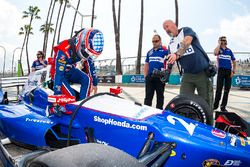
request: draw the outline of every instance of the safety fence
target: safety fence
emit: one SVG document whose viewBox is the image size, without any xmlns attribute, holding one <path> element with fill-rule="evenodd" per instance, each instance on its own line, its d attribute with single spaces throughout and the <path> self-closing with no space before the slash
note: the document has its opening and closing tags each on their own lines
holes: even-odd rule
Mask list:
<svg viewBox="0 0 250 167">
<path fill-rule="evenodd" d="M 99 59 L 95 60 L 95 65 L 98 77 L 99 76 L 112 76 L 116 75 L 116 61 L 115 57 L 110 59 Z M 237 75 L 245 75 L 250 76 L 250 52 L 234 52 L 236 59 L 237 64 L 236 65 L 236 71 L 235 71 Z M 131 57 L 127 57 L 121 58 L 122 69 L 123 75 L 132 75 L 136 73 L 137 56 L 133 56 Z M 10 77 L 17 76 L 17 71 L 15 70 L 13 71 L 5 71 L 5 73 L 4 77 Z M 216 56 L 214 56 L 212 52 L 207 52 L 208 55 L 211 61 L 215 64 L 216 64 Z M 141 59 L 141 73 L 139 74 L 143 74 L 145 61 L 146 56 L 142 56 Z M 177 74 L 179 73 L 178 69 L 176 65 L 174 65 L 172 70 L 172 74 Z M 1 62 L 0 64 L 0 78 L 3 77 L 3 71 L 1 71 Z M 27 69 L 24 69 L 24 76 L 28 75 L 28 73 Z M 18 68 L 13 68 L 16 69 Z"/>
<path fill-rule="evenodd" d="M 10 77 L 6 78 L 0 78 L 0 88 L 5 88 L 16 87 L 17 89 L 17 93 L 18 95 L 20 91 L 20 87 L 21 89 L 25 84 L 28 78 L 29 77 Z"/>
<path fill-rule="evenodd" d="M 102 84 L 123 84 L 127 85 L 132 84 L 142 85 L 145 83 L 145 79 L 143 75 L 139 74 L 140 75 L 114 75 L 98 76 L 99 83 Z M 20 91 L 25 84 L 28 78 L 29 77 L 11 77 L 7 78 L 1 78 L 0 81 L 0 88 L 3 88 L 8 89 L 15 86 L 17 95 L 21 92 Z M 234 75 L 232 79 L 232 85 L 233 87 L 246 88 L 250 88 L 250 76 L 242 75 Z M 168 85 L 180 85 L 181 81 L 181 78 L 179 74 L 171 74 L 169 80 Z M 216 75 L 213 79 L 213 85 L 216 85 Z"/>
<path fill-rule="evenodd" d="M 234 52 L 234 54 L 236 58 L 236 71 L 235 71 L 237 75 L 249 75 L 250 77 L 250 52 Z M 97 72 L 98 75 L 101 76 L 116 75 L 116 60 L 117 59 L 114 58 L 110 59 L 106 59 L 98 60 L 100 59 L 95 60 L 95 64 Z M 127 57 L 121 58 L 122 70 L 123 74 L 126 75 L 131 74 L 131 75 L 135 74 L 136 70 L 136 65 L 137 57 L 133 56 L 135 57 Z M 213 64 L 217 64 L 217 57 L 211 52 L 207 52 L 208 55 Z M 143 72 L 145 61 L 145 56 L 142 56 L 141 61 L 141 75 Z M 172 74 L 178 74 L 179 72 L 177 66 L 178 65 L 174 65 L 172 70 Z"/>
<path fill-rule="evenodd" d="M 4 88 L 19 86 L 24 86 L 26 81 L 27 81 L 27 78 L 29 77 L 10 77 L 6 78 L 1 78 L 0 81 L 0 85 L 3 89 Z"/>
<path fill-rule="evenodd" d="M 144 84 L 145 80 L 144 76 L 140 74 L 136 75 L 114 75 L 98 76 L 99 82 L 100 83 L 112 83 L 129 84 Z M 232 77 L 232 86 L 235 87 L 246 88 L 250 88 L 250 76 L 246 75 L 236 75 Z M 181 76 L 178 74 L 171 74 L 169 80 L 168 85 L 180 85 L 181 81 Z M 217 77 L 216 75 L 213 79 L 213 85 L 216 85 Z"/>
</svg>

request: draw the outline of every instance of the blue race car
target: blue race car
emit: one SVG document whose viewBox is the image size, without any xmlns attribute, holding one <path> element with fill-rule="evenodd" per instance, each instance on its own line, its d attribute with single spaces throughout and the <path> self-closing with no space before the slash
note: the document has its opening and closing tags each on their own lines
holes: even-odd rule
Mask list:
<svg viewBox="0 0 250 167">
<path fill-rule="evenodd" d="M 99 143 L 105 145 L 114 147 L 125 152 L 131 156 L 137 159 L 138 166 L 166 166 L 170 167 L 183 166 L 242 166 L 246 167 L 250 166 L 250 143 L 248 130 L 248 126 L 244 132 L 233 125 L 224 126 L 224 131 L 205 124 L 176 114 L 168 110 L 161 110 L 157 109 L 130 101 L 109 93 L 100 93 L 81 101 L 74 102 L 70 97 L 54 96 L 52 90 L 46 87 L 44 83 L 47 79 L 40 79 L 34 87 L 25 90 L 22 97 L 22 101 L 16 104 L 0 105 L 0 131 L 7 138 L 2 141 L 0 158 L 5 165 L 18 164 L 22 166 L 27 159 L 32 165 L 32 160 L 36 161 L 43 154 L 42 156 L 59 151 L 64 152 L 68 149 L 64 147 L 86 143 Z M 23 147 L 29 147 L 37 150 L 30 153 L 21 160 L 12 158 L 7 152 L 4 146 L 10 142 Z M 179 102 L 175 106 L 175 101 L 182 99 L 187 107 L 187 100 L 189 100 L 190 107 L 195 106 L 200 109 L 200 105 L 191 99 L 178 96 L 169 105 L 174 111 L 176 106 L 180 106 Z M 58 115 L 53 109 L 56 103 L 65 108 L 66 112 Z M 78 148 L 77 154 L 71 155 L 77 157 L 82 155 Z M 207 118 L 207 112 L 204 112 L 205 116 L 202 120 L 212 118 Z M 65 148 L 55 151 L 53 150 L 56 148 Z M 235 133 L 229 129 L 233 129 L 238 132 Z M 89 152 L 86 149 L 82 152 Z M 179 113 L 182 108 L 178 108 Z M 199 115 L 194 117 L 199 118 Z"/>
</svg>

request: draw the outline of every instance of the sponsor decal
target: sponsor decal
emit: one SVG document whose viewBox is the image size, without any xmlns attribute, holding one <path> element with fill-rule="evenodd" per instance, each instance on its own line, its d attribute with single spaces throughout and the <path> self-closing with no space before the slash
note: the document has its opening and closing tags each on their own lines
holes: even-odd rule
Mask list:
<svg viewBox="0 0 250 167">
<path fill-rule="evenodd" d="M 109 143 L 107 143 L 107 142 L 96 139 L 96 142 L 100 144 L 107 145 L 109 145 Z"/>
<path fill-rule="evenodd" d="M 167 119 L 171 124 L 175 125 L 176 120 L 182 124 L 191 136 L 192 136 L 196 127 L 197 126 L 192 123 L 189 124 L 182 119 L 177 117 L 171 116 L 173 115 L 169 115 L 168 114 Z"/>
<path fill-rule="evenodd" d="M 40 123 L 49 124 L 53 124 L 53 122 L 48 120 L 44 120 L 34 119 L 26 118 L 25 121 L 28 122 Z"/>
<path fill-rule="evenodd" d="M 55 103 L 56 103 L 56 98 L 48 97 L 48 102 Z"/>
<path fill-rule="evenodd" d="M 61 59 L 59 59 L 58 62 L 64 64 L 66 64 L 66 61 Z"/>
<path fill-rule="evenodd" d="M 73 98 L 67 97 L 69 98 L 64 97 L 63 98 L 59 98 L 58 101 L 58 103 L 68 103 L 75 102 L 75 98 Z"/>
<path fill-rule="evenodd" d="M 246 145 L 245 141 L 243 137 L 240 137 L 240 141 L 242 146 L 246 146 Z"/>
<path fill-rule="evenodd" d="M 97 76 L 98 79 L 100 83 L 115 83 L 115 76 Z"/>
<path fill-rule="evenodd" d="M 153 54 L 153 50 L 152 49 L 149 53 L 149 57 L 150 56 Z"/>
<path fill-rule="evenodd" d="M 63 54 L 60 59 L 63 60 L 65 60 L 65 56 Z"/>
<path fill-rule="evenodd" d="M 171 103 L 170 106 L 170 108 L 174 109 L 175 108 L 175 104 L 173 103 Z"/>
<path fill-rule="evenodd" d="M 191 101 L 190 104 L 191 105 L 196 107 L 197 108 L 198 108 L 201 113 L 205 124 L 207 123 L 206 116 L 204 111 L 200 105 L 199 105 L 195 102 Z"/>
<path fill-rule="evenodd" d="M 210 132 L 215 136 L 221 138 L 225 138 L 226 137 L 226 133 L 218 129 L 214 129 Z"/>
<path fill-rule="evenodd" d="M 97 122 L 107 125 L 117 126 L 125 128 L 138 130 L 147 131 L 147 126 L 140 125 L 136 124 L 130 124 L 129 122 L 125 121 L 121 121 L 115 120 L 111 118 L 102 118 L 98 116 L 94 116 L 94 121 Z"/>
<path fill-rule="evenodd" d="M 123 75 L 122 78 L 122 83 L 144 83 L 145 81 L 145 79 L 143 75 Z"/>
<path fill-rule="evenodd" d="M 227 160 L 224 164 L 224 166 L 240 166 L 241 165 L 241 161 L 239 160 Z"/>
<path fill-rule="evenodd" d="M 149 57 L 149 62 L 159 62 L 163 63 L 164 62 L 164 58 L 162 57 L 156 56 L 158 57 Z"/>
<path fill-rule="evenodd" d="M 208 167 L 215 166 L 219 166 L 220 164 L 220 162 L 216 159 L 206 159 L 208 160 L 204 160 L 202 164 L 203 167 Z"/>
<path fill-rule="evenodd" d="M 64 70 L 64 66 L 60 66 L 59 69 L 59 71 L 63 71 Z"/>
<path fill-rule="evenodd" d="M 176 156 L 176 152 L 173 150 L 172 149 L 170 156 L 173 157 L 171 156 Z"/>
<path fill-rule="evenodd" d="M 150 112 L 149 109 L 150 108 L 143 108 L 137 113 L 136 114 L 134 117 L 134 118 L 138 118 L 137 119 L 141 117 L 144 113 L 149 112 Z"/>
<path fill-rule="evenodd" d="M 230 141 L 230 145 L 232 146 L 236 146 L 236 141 L 237 139 L 235 135 L 232 135 Z"/>
</svg>

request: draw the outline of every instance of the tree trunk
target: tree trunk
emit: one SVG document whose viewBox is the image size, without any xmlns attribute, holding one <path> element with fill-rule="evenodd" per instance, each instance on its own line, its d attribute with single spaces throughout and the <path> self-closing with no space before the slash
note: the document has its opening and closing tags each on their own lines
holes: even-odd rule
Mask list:
<svg viewBox="0 0 250 167">
<path fill-rule="evenodd" d="M 50 13 L 52 6 L 52 4 L 53 0 L 51 0 L 49 7 L 49 9 L 47 13 L 46 23 L 45 24 L 47 29 L 48 22 L 49 20 L 48 21 Z M 47 31 L 45 31 L 44 36 L 43 48 L 43 52 L 46 53 L 46 51 L 45 47 L 46 45 L 45 46 L 46 40 L 47 33 L 50 33 Z M 46 57 L 46 54 L 45 55 Z"/>
<path fill-rule="evenodd" d="M 26 55 L 28 70 L 28 74 L 30 74 L 30 67 L 29 64 L 30 66 L 29 62 L 28 47 L 29 35 L 30 35 L 32 20 L 33 22 L 33 16 L 31 16 L 29 25 L 27 34 L 26 47 Z"/>
<path fill-rule="evenodd" d="M 114 31 L 115 35 L 116 51 L 116 74 L 118 75 L 122 75 L 121 57 L 120 48 L 120 42 L 119 31 L 116 18 L 115 4 L 115 0 L 112 0 L 112 9 L 113 15 Z M 119 4 L 120 6 L 120 2 L 119 0 Z M 119 14 L 119 11 L 118 12 Z"/>
<path fill-rule="evenodd" d="M 119 0 L 118 9 L 118 27 L 119 39 L 120 41 L 120 21 L 121 7 L 121 0 Z"/>
<path fill-rule="evenodd" d="M 78 0 L 77 6 L 76 9 L 74 16 L 73 23 L 72 24 L 72 28 L 70 38 L 73 36 L 75 23 L 76 18 L 78 9 L 79 9 L 80 1 L 81 0 Z"/>
<path fill-rule="evenodd" d="M 62 4 L 60 4 L 60 5 L 57 18 L 56 23 L 54 34 L 52 45 L 51 54 L 51 58 L 53 54 L 53 49 L 56 38 L 58 24 L 61 11 Z"/>
<path fill-rule="evenodd" d="M 139 36 L 138 51 L 136 65 L 136 74 L 140 74 L 141 72 L 141 56 L 142 46 L 143 30 L 143 13 L 144 7 L 143 0 L 141 0 L 141 14 L 140 29 Z"/>
<path fill-rule="evenodd" d="M 66 8 L 68 1 L 66 0 L 67 1 L 63 1 L 65 2 L 62 15 L 61 18 L 58 32 L 58 36 L 57 43 L 61 42 L 60 41 L 60 37 L 61 29 L 64 17 L 64 16 L 66 9 Z"/>
<path fill-rule="evenodd" d="M 29 60 L 28 49 L 29 35 L 28 33 L 27 35 L 26 48 L 26 54 L 27 62 L 28 70 L 28 74 L 30 74 L 30 67 Z"/>
<path fill-rule="evenodd" d="M 50 27 L 51 23 L 54 11 L 56 1 L 54 0 L 51 12 L 49 21 L 48 25 L 49 24 Z M 49 30 L 46 34 L 46 39 L 45 48 L 45 52 L 44 52 L 46 56 L 48 42 Z M 52 50 L 53 50 L 53 49 L 52 48 Z"/>
<path fill-rule="evenodd" d="M 22 46 L 20 56 L 20 60 L 19 58 L 20 62 L 22 62 L 22 55 L 24 47 L 26 41 L 27 35 L 27 33 L 25 33 L 24 40 Z M 22 66 L 22 63 L 20 64 L 21 70 L 22 77 L 24 74 Z"/>
<path fill-rule="evenodd" d="M 175 23 L 178 28 L 178 20 L 179 16 L 178 11 L 178 0 L 175 0 L 175 18 L 176 16 L 175 20 L 176 18 Z"/>
<path fill-rule="evenodd" d="M 94 22 L 94 18 L 95 4 L 95 0 L 93 0 L 92 8 L 92 12 L 91 23 L 91 27 L 93 27 Z"/>
</svg>

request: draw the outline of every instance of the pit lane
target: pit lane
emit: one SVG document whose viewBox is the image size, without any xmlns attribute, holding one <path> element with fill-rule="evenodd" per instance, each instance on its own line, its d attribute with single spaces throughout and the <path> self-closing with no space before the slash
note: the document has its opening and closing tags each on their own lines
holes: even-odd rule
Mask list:
<svg viewBox="0 0 250 167">
<path fill-rule="evenodd" d="M 250 122 L 250 90 L 244 90 L 237 88 L 232 88 L 229 95 L 227 109 L 230 112 L 234 112 L 238 114 L 244 119 L 248 122 Z M 140 85 L 128 85 L 124 86 L 121 86 L 123 90 L 123 92 L 120 96 L 143 104 L 145 95 L 145 90 L 144 86 Z M 166 85 L 164 95 L 165 98 L 164 102 L 164 106 L 166 106 L 169 101 L 177 95 L 179 94 L 179 86 L 172 86 Z M 107 92 L 111 86 L 98 86 L 99 92 Z M 156 106 L 156 96 L 155 94 L 153 101 L 152 106 Z M 215 94 L 215 90 L 214 88 L 214 92 Z"/>
<path fill-rule="evenodd" d="M 244 90 L 237 88 L 232 88 L 229 95 L 227 109 L 230 112 L 234 112 L 238 114 L 244 119 L 249 122 L 250 122 L 250 90 Z M 143 84 L 136 84 L 132 85 L 120 85 L 123 90 L 123 92 L 120 96 L 130 100 L 138 102 L 143 104 L 145 95 L 145 89 Z M 164 106 L 166 106 L 169 101 L 177 95 L 179 94 L 179 86 L 170 85 L 166 85 L 164 95 L 165 99 L 164 102 Z M 7 89 L 3 89 L 3 91 L 8 91 L 8 95 L 12 101 L 18 99 L 15 97 L 16 93 L 16 89 L 14 88 L 9 88 Z M 111 87 L 115 88 L 117 86 L 109 85 L 99 85 L 98 88 L 98 92 L 108 92 Z M 156 106 L 156 96 L 154 96 L 153 102 L 153 106 Z M 214 92 L 215 94 L 215 90 L 214 88 Z"/>
</svg>

